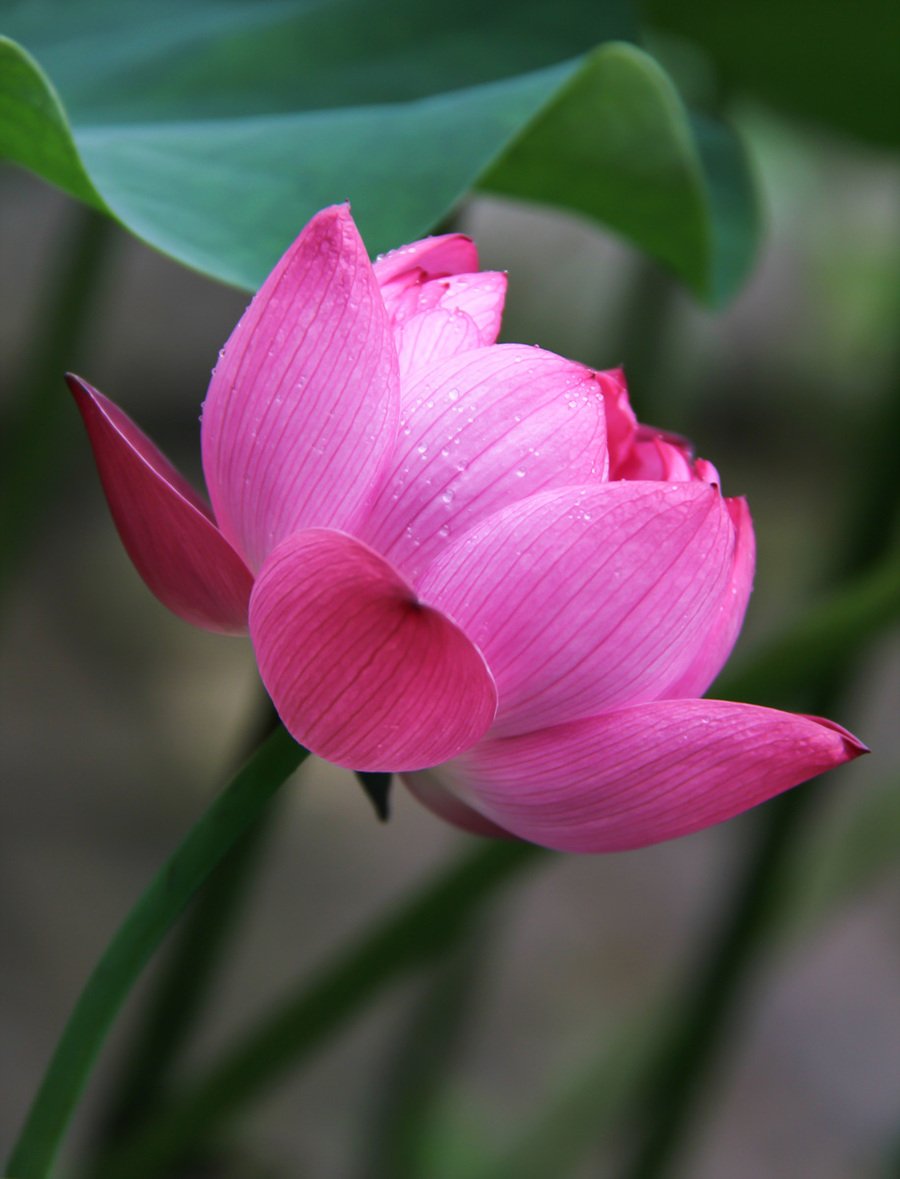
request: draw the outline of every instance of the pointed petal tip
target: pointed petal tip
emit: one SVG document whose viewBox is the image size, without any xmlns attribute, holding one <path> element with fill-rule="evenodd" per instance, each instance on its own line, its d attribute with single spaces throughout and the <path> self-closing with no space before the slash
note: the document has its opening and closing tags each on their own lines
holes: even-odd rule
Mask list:
<svg viewBox="0 0 900 1179">
<path fill-rule="evenodd" d="M 223 537 L 201 497 L 121 409 L 76 375 L 66 373 L 66 380 L 84 421 L 110 511 L 127 553 L 147 586 L 162 603 L 188 623 L 222 634 L 245 635 L 252 576 L 239 556 Z"/>
<path fill-rule="evenodd" d="M 837 734 L 842 744 L 845 756 L 836 760 L 834 764 L 837 765 L 854 760 L 859 757 L 871 753 L 871 749 L 867 746 L 848 730 L 834 721 L 811 714 L 800 714 Z"/>
<path fill-rule="evenodd" d="M 390 323 L 369 258 L 347 205 L 334 205 L 317 213 L 277 263 L 227 341 L 207 392 L 201 427 L 204 474 L 220 529 L 256 572 L 270 551 L 292 532 L 313 526 L 354 529 L 379 487 L 398 430 L 400 398 L 398 361 Z"/>
<path fill-rule="evenodd" d="M 683 836 L 728 819 L 866 752 L 865 745 L 833 721 L 727 701 L 692 699 L 659 701 L 616 709 L 595 717 L 515 737 L 486 739 L 440 771 L 454 792 L 495 822 L 527 840 L 560 850 L 590 853 L 629 850 Z"/>
</svg>

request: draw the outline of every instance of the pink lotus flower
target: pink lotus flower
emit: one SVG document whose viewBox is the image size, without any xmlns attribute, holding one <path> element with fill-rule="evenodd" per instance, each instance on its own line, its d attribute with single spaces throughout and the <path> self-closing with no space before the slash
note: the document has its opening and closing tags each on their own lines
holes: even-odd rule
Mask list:
<svg viewBox="0 0 900 1179">
<path fill-rule="evenodd" d="M 274 269 L 221 352 L 202 413 L 202 454 L 212 511 L 120 409 L 78 378 L 70 378 L 118 530 L 140 574 L 159 599 L 185 620 L 214 631 L 250 634 L 264 682 L 289 732 L 324 759 L 356 769 L 402 771 L 411 790 L 436 812 L 469 830 L 508 834 L 566 850 L 601 851 L 651 844 L 718 822 L 863 751 L 857 739 L 831 722 L 743 704 L 699 699 L 724 664 L 742 624 L 754 570 L 754 537 L 746 503 L 722 497 L 714 468 L 692 458 L 683 441 L 637 425 L 619 372 L 598 373 L 537 348 L 495 344 L 506 286 L 503 275 L 479 272 L 475 246 L 461 234 L 431 238 L 393 252 L 371 265 L 346 206 L 318 213 Z"/>
</svg>

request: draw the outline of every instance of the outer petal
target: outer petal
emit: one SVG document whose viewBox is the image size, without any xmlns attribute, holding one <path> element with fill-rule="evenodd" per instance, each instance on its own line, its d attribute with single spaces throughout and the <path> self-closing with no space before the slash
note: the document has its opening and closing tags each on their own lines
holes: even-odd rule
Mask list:
<svg viewBox="0 0 900 1179">
<path fill-rule="evenodd" d="M 436 772 L 429 769 L 400 775 L 405 784 L 416 799 L 441 819 L 468 833 L 488 837 L 510 839 L 515 837 L 470 807 L 442 784 Z"/>
<path fill-rule="evenodd" d="M 232 334 L 213 375 L 203 414 L 202 432 L 204 469 L 216 516 L 225 535 L 245 556 L 251 568 L 258 569 L 268 552 L 288 534 L 311 525 L 352 528 L 376 492 L 395 440 L 399 409 L 399 378 L 391 328 L 370 262 L 346 205 L 327 209 L 315 216 L 276 266 Z"/>
<path fill-rule="evenodd" d="M 429 237 L 391 251 L 377 259 L 374 264 L 374 271 L 378 282 L 383 288 L 398 279 L 411 283 L 420 281 L 422 275 L 426 280 L 456 274 L 477 272 L 479 265 L 477 249 L 472 239 L 462 234 L 448 234 Z"/>
<path fill-rule="evenodd" d="M 603 403 L 592 371 L 548 352 L 520 345 L 498 345 L 469 352 L 421 372 L 404 394 L 405 414 L 391 470 L 370 515 L 358 534 L 413 580 L 444 547 L 490 513 L 548 487 L 604 481 L 607 468 Z"/>
<path fill-rule="evenodd" d="M 733 567 L 734 527 L 719 490 L 706 484 L 616 482 L 589 488 L 570 488 L 544 493 L 493 515 L 440 555 L 417 584 L 422 597 L 451 616 L 481 649 L 496 679 L 501 699 L 494 735 L 518 733 L 596 714 L 605 708 L 656 698 L 692 666 L 716 620 Z"/>
<path fill-rule="evenodd" d="M 486 732 L 496 710 L 496 689 L 480 652 L 454 624 L 439 612 L 424 605 L 387 562 L 358 541 L 341 533 L 315 529 L 293 534 L 270 555 L 256 581 L 250 605 L 250 629 L 263 681 L 289 731 L 312 751 L 337 764 L 365 771 L 399 771 L 425 768 L 468 748 Z"/>
<path fill-rule="evenodd" d="M 708 637 L 692 666 L 676 682 L 666 689 L 664 695 L 668 697 L 694 697 L 703 695 L 718 675 L 732 651 L 743 623 L 753 584 L 756 554 L 755 538 L 751 516 L 745 498 L 731 498 L 724 501 L 734 522 L 736 537 L 733 573 L 719 606 L 719 613 Z"/>
<path fill-rule="evenodd" d="M 248 605 L 253 576 L 213 523 L 208 507 L 154 445 L 118 407 L 78 377 L 67 375 L 67 380 L 87 428 L 104 491 L 120 537 L 139 574 L 161 602 L 186 621 L 209 630 L 227 634 L 246 633 Z"/>
<path fill-rule="evenodd" d="M 565 851 L 602 852 L 635 848 L 684 835 L 733 816 L 805 780 L 868 751 L 856 738 L 832 722 L 739 703 L 715 701 L 658 701 L 619 709 L 590 719 L 507 739 L 484 741 L 439 771 L 442 777 L 465 799 L 489 818 L 523 838 Z"/>
</svg>

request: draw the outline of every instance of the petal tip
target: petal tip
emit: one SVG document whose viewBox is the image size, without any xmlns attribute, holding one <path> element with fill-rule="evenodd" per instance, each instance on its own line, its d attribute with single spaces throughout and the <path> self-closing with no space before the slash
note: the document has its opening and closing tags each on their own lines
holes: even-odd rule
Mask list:
<svg viewBox="0 0 900 1179">
<path fill-rule="evenodd" d="M 844 756 L 838 756 L 834 765 L 839 765 L 854 760 L 859 757 L 871 753 L 871 749 L 867 746 L 848 730 L 834 721 L 811 714 L 802 714 L 810 720 L 835 733 L 840 743 Z"/>
</svg>

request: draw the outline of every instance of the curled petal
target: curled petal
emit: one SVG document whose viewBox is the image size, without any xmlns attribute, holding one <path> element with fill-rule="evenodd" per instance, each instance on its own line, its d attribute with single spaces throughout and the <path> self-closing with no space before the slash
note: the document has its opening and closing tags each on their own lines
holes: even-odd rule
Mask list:
<svg viewBox="0 0 900 1179">
<path fill-rule="evenodd" d="M 610 478 L 616 480 L 624 477 L 621 472 L 624 465 L 630 456 L 638 428 L 638 422 L 630 403 L 623 368 L 596 373 L 604 398 L 607 426 L 607 434 L 610 468 Z"/>
<path fill-rule="evenodd" d="M 245 634 L 252 577 L 240 557 L 218 530 L 205 503 L 147 437 L 118 407 L 81 379 L 69 374 L 66 379 L 85 423 L 105 494 L 117 529 L 130 558 L 148 587 L 164 605 L 189 623 L 220 633 Z"/>
<path fill-rule="evenodd" d="M 415 369 L 435 363 L 444 358 L 479 347 L 482 342 L 476 323 L 470 316 L 460 311 L 438 308 L 416 314 L 394 326 L 403 391 Z"/>
<path fill-rule="evenodd" d="M 503 273 L 483 272 L 434 280 L 409 288 L 396 300 L 391 309 L 402 377 L 408 377 L 416 369 L 471 348 L 493 344 L 500 330 L 507 280 Z"/>
<path fill-rule="evenodd" d="M 509 735 L 591 715 L 617 705 L 657 698 L 693 665 L 719 614 L 720 603 L 733 573 L 735 536 L 731 517 L 717 489 L 702 483 L 622 482 L 548 491 L 495 513 L 443 552 L 417 582 L 421 597 L 453 617 L 482 651 L 498 684 L 500 703 L 494 734 Z"/>
<path fill-rule="evenodd" d="M 406 376 L 416 368 L 468 349 L 493 343 L 499 332 L 507 284 L 505 275 L 497 272 L 478 272 L 477 250 L 472 240 L 460 233 L 424 239 L 386 254 L 375 262 L 374 270 L 395 334 L 402 376 Z"/>
<path fill-rule="evenodd" d="M 391 251 L 380 257 L 374 262 L 374 273 L 379 284 L 385 293 L 386 302 L 409 285 L 422 281 L 456 274 L 477 272 L 479 265 L 477 249 L 473 241 L 466 235 L 456 233 L 429 237 Z"/>
<path fill-rule="evenodd" d="M 377 489 L 394 442 L 399 414 L 399 375 L 391 328 L 368 256 L 346 206 L 328 208 L 315 216 L 276 266 L 231 335 L 213 375 L 203 413 L 202 434 L 204 469 L 215 513 L 223 532 L 256 571 L 273 547 L 290 533 L 309 526 L 354 527 Z"/>
<path fill-rule="evenodd" d="M 438 772 L 452 789 L 491 820 L 527 840 L 565 851 L 606 852 L 639 847 L 681 836 L 729 818 L 805 780 L 868 751 L 856 738 L 832 722 L 745 704 L 702 700 L 671 700 L 620 708 L 596 717 L 516 737 L 485 740 Z"/>
<path fill-rule="evenodd" d="M 404 391 L 404 416 L 392 467 L 360 535 L 413 581 L 442 548 L 490 513 L 545 488 L 603 481 L 607 470 L 603 402 L 592 370 L 541 350 L 520 345 L 494 345 L 451 358 L 430 369 L 418 371 L 412 384 Z"/>
<path fill-rule="evenodd" d="M 683 448 L 675 445 L 660 435 L 647 431 L 644 437 L 638 436 L 633 445 L 629 457 L 621 466 L 619 473 L 620 478 L 632 480 L 647 480 L 677 482 L 691 482 L 695 477 L 691 462 Z"/>
<path fill-rule="evenodd" d="M 696 478 L 705 482 L 714 484 L 720 487 L 722 486 L 721 477 L 716 467 L 710 462 L 702 458 L 698 458 L 693 461 L 693 469 Z"/>
<path fill-rule="evenodd" d="M 701 697 L 714 681 L 730 655 L 741 629 L 752 589 L 755 570 L 756 547 L 752 520 L 745 498 L 729 498 L 724 501 L 734 523 L 736 538 L 732 575 L 721 599 L 717 616 L 709 634 L 691 667 L 662 693 L 667 697 Z"/>
<path fill-rule="evenodd" d="M 450 309 L 467 315 L 476 325 L 481 346 L 495 343 L 500 330 L 507 285 L 507 275 L 499 272 L 484 271 L 479 273 L 464 274 L 431 280 L 421 288 L 418 300 L 418 311 L 427 311 L 433 308 Z"/>
<path fill-rule="evenodd" d="M 436 772 L 429 770 L 423 770 L 415 772 L 402 774 L 402 780 L 416 799 L 441 819 L 468 833 L 487 837 L 508 839 L 516 838 L 467 805 L 456 795 L 442 784 Z"/>
<path fill-rule="evenodd" d="M 357 540 L 339 532 L 315 529 L 293 534 L 272 552 L 256 580 L 250 604 L 250 629 L 262 678 L 287 728 L 298 741 L 333 763 L 363 771 L 413 771 L 433 765 L 473 745 L 488 728 L 496 710 L 496 689 L 481 654 L 457 626 L 438 611 L 424 605 L 385 560 Z"/>
</svg>

